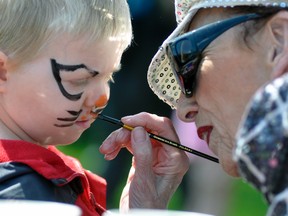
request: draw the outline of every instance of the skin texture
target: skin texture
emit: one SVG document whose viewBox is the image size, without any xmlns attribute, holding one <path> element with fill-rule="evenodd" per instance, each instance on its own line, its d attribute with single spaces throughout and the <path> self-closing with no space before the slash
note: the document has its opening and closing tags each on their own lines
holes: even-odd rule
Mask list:
<svg viewBox="0 0 288 216">
<path fill-rule="evenodd" d="M 207 126 L 214 126 L 210 137 L 209 148 L 218 156 L 222 166 L 227 173 L 232 176 L 238 176 L 237 168 L 232 156 L 235 143 L 235 137 L 237 129 L 246 105 L 249 101 L 251 97 L 258 88 L 273 78 L 285 72 L 277 70 L 281 63 L 280 59 L 287 54 L 283 47 L 287 45 L 283 43 L 286 30 L 288 12 L 280 12 L 272 17 L 264 26 L 264 27 L 251 36 L 248 40 L 249 47 L 239 38 L 244 37 L 240 25 L 233 28 L 224 33 L 212 42 L 205 50 L 202 54 L 203 58 L 198 73 L 198 87 L 194 96 L 190 98 L 188 98 L 181 94 L 177 108 L 178 117 L 183 121 L 188 122 L 195 122 L 198 129 Z M 223 13 L 222 9 L 210 9 L 200 11 L 192 22 L 190 28 L 192 29 L 197 28 L 208 22 L 224 19 L 219 14 Z"/>
<path fill-rule="evenodd" d="M 126 210 L 130 207 L 141 208 L 154 206 L 156 208 L 166 208 L 169 201 L 175 191 L 181 182 L 184 175 L 187 171 L 189 166 L 189 161 L 187 155 L 182 151 L 158 142 L 154 140 L 151 142 L 145 128 L 153 133 L 155 132 L 159 135 L 165 137 L 174 141 L 179 142 L 178 138 L 171 122 L 168 118 L 161 117 L 144 112 L 135 115 L 122 118 L 123 123 L 130 126 L 135 127 L 135 129 L 131 132 L 123 128 L 121 128 L 113 132 L 103 143 L 100 148 L 100 152 L 104 154 L 107 160 L 111 160 L 117 156 L 121 148 L 127 148 L 134 155 L 131 169 L 128 177 L 127 182 L 122 194 L 120 204 L 121 209 Z M 128 189 L 131 192 L 128 194 Z"/>
<path fill-rule="evenodd" d="M 36 57 L 31 61 L 17 67 L 10 67 L 9 60 L 2 52 L 0 61 L 2 62 L 1 72 L 2 76 L 0 90 L 0 100 L 1 118 L 0 127 L 10 133 L 0 131 L 0 136 L 7 139 L 16 138 L 33 142 L 43 146 L 47 145 L 64 144 L 69 144 L 77 140 L 82 133 L 87 129 L 94 120 L 94 116 L 89 113 L 94 110 L 107 104 L 109 97 L 109 87 L 108 82 L 113 72 L 118 69 L 122 52 L 119 48 L 120 43 L 116 41 L 103 41 L 99 43 L 88 44 L 84 38 L 80 40 L 76 40 L 68 36 L 62 35 L 48 46 L 44 53 Z M 82 93 L 80 99 L 74 100 L 65 96 L 59 87 L 59 83 L 53 76 L 51 64 L 51 59 L 55 59 L 59 63 L 70 66 L 83 64 L 90 69 L 80 68 L 72 72 L 62 71 L 59 74 L 61 78 L 61 84 L 67 92 L 73 95 Z M 89 70 L 97 71 L 97 75 L 89 73 Z"/>
</svg>

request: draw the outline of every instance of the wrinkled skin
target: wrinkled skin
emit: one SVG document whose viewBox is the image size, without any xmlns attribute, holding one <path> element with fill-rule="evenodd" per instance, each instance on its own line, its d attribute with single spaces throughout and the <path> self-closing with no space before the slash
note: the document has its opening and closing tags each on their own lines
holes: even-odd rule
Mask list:
<svg viewBox="0 0 288 216">
<path fill-rule="evenodd" d="M 145 129 L 149 131 L 177 142 L 180 142 L 169 119 L 146 113 L 141 113 L 136 115 L 122 118 L 123 123 L 130 126 L 135 127 L 135 129 L 131 132 L 126 129 L 122 128 L 115 131 L 105 140 L 100 148 L 100 152 L 104 154 L 107 160 L 111 160 L 116 157 L 120 150 L 125 147 L 134 155 L 132 165 L 126 185 L 121 196 L 120 207 L 124 211 L 130 208 L 166 208 L 171 197 L 181 182 L 184 175 L 188 169 L 189 163 L 187 155 L 182 151 L 154 140 L 150 140 L 148 135 Z"/>
<path fill-rule="evenodd" d="M 195 122 L 198 129 L 208 126 L 213 127 L 210 137 L 209 147 L 219 158 L 220 163 L 226 173 L 232 176 L 239 176 L 236 163 L 233 160 L 233 154 L 235 143 L 235 137 L 239 123 L 245 108 L 254 92 L 260 87 L 282 72 L 277 68 L 282 64 L 281 59 L 288 53 L 281 48 L 284 44 L 282 38 L 286 31 L 280 26 L 287 22 L 288 12 L 280 12 L 271 18 L 262 28 L 246 37 L 246 41 L 244 41 L 243 25 L 249 25 L 252 21 L 234 27 L 225 32 L 217 38 L 206 48 L 202 54 L 202 60 L 198 70 L 197 87 L 195 95 L 191 98 L 187 98 L 183 95 L 180 96 L 177 110 L 178 117 L 183 121 L 188 122 Z M 217 20 L 227 19 L 223 9 L 207 9 L 199 12 L 193 20 L 189 29 L 194 29 Z"/>
</svg>

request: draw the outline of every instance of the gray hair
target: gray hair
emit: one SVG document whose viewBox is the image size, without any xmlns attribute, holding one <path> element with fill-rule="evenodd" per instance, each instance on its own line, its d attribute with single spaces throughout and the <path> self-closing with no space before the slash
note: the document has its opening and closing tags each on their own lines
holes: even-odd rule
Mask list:
<svg viewBox="0 0 288 216">
<path fill-rule="evenodd" d="M 132 39 L 132 32 L 130 12 L 126 0 L 0 0 L 0 50 L 18 63 L 26 61 L 38 54 L 52 39 L 63 33 L 67 33 L 76 38 L 80 36 L 89 36 L 88 40 L 100 40 L 108 37 L 115 40 L 120 40 L 123 46 L 123 50 L 128 47 Z"/>
</svg>

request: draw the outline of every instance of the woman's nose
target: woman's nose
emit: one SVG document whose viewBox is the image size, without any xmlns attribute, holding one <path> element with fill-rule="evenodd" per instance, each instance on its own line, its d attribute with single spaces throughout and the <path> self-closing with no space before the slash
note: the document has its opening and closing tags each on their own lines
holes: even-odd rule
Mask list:
<svg viewBox="0 0 288 216">
<path fill-rule="evenodd" d="M 194 122 L 199 109 L 198 105 L 194 96 L 188 98 L 183 94 L 181 94 L 179 100 L 178 98 L 177 111 L 177 115 L 179 119 L 185 122 Z"/>
</svg>

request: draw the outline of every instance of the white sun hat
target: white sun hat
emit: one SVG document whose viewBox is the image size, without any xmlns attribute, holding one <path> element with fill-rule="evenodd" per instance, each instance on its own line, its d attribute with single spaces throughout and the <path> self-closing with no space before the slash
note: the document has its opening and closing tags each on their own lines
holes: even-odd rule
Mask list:
<svg viewBox="0 0 288 216">
<path fill-rule="evenodd" d="M 166 48 L 169 41 L 174 38 L 184 33 L 187 29 L 193 17 L 199 9 L 204 8 L 222 7 L 245 6 L 269 6 L 288 7 L 288 0 L 231 0 L 175 0 L 175 10 L 176 20 L 178 24 L 177 28 L 173 31 L 171 35 L 165 40 L 156 54 L 153 58 L 148 69 L 147 80 L 148 78 L 148 83 L 153 92 L 162 100 L 166 103 L 171 106 L 172 109 L 176 109 L 177 101 L 181 93 L 181 90 L 172 71 L 170 64 L 169 59 L 166 55 Z"/>
</svg>

